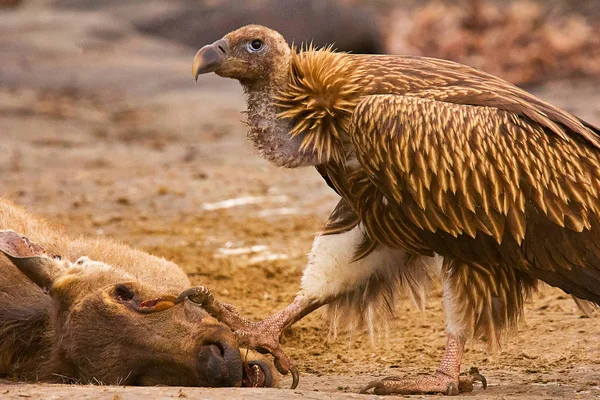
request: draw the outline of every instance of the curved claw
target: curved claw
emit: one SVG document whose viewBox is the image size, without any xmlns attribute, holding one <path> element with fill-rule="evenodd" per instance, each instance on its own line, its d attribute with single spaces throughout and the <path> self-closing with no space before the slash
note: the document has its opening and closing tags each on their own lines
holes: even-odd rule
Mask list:
<svg viewBox="0 0 600 400">
<path fill-rule="evenodd" d="M 487 380 L 476 368 L 472 368 L 467 376 L 463 375 L 454 380 L 450 376 L 438 371 L 435 375 L 425 376 L 414 378 L 388 377 L 378 380 L 369 382 L 366 386 L 362 387 L 358 393 L 365 394 L 372 389 L 374 394 L 378 395 L 395 394 L 410 394 L 439 393 L 449 395 L 456 395 L 473 391 L 474 382 L 481 382 L 483 388 L 487 389 Z"/>
<path fill-rule="evenodd" d="M 487 389 L 487 382 L 486 378 L 482 375 L 476 367 L 472 367 L 469 371 L 467 375 L 461 375 L 459 378 L 459 384 L 458 388 L 460 393 L 472 392 L 474 388 L 474 382 L 481 382 L 483 389 Z"/>
<path fill-rule="evenodd" d="M 292 374 L 292 382 L 291 389 L 294 389 L 298 386 L 300 377 L 298 369 L 291 361 L 283 351 L 278 343 L 272 343 L 267 346 L 260 346 L 256 347 L 250 345 L 250 347 L 262 354 L 271 354 L 274 359 L 274 364 L 277 370 L 283 375 Z M 249 334 L 246 332 L 235 332 L 238 336 L 238 341 L 246 345 L 244 337 Z"/>
<path fill-rule="evenodd" d="M 368 390 L 373 389 L 383 389 L 384 387 L 383 383 L 380 381 L 372 381 L 360 389 L 359 394 L 366 394 Z"/>
<path fill-rule="evenodd" d="M 481 382 L 482 386 L 483 389 L 487 389 L 487 382 L 486 378 L 482 375 L 478 373 L 473 373 L 475 374 L 470 374 L 471 379 L 472 377 L 473 382 Z"/>
<path fill-rule="evenodd" d="M 300 377 L 298 369 L 284 353 L 278 343 L 278 345 L 254 347 L 255 350 L 262 354 L 271 354 L 274 359 L 274 364 L 277 370 L 283 375 L 292 374 L 292 382 L 291 389 L 294 389 L 298 386 Z M 235 332 L 238 336 L 238 341 L 244 344 L 244 337 L 248 332 Z"/>
<path fill-rule="evenodd" d="M 292 366 L 290 369 L 290 373 L 291 373 L 293 379 L 291 387 L 291 389 L 296 389 L 299 383 L 300 375 L 299 377 L 299 372 L 296 366 Z"/>
<path fill-rule="evenodd" d="M 199 286 L 197 287 L 189 288 L 180 293 L 173 303 L 178 304 L 188 299 L 202 307 L 210 314 L 231 328 L 238 339 L 239 345 L 249 348 L 254 349 L 263 354 L 270 353 L 274 358 L 275 366 L 280 373 L 284 375 L 291 372 L 293 380 L 291 388 L 294 389 L 298 386 L 299 380 L 299 372 L 282 350 L 278 341 L 279 331 L 273 331 L 270 323 L 265 326 L 270 329 L 265 330 L 260 323 L 251 323 L 240 316 L 231 305 L 218 301 L 206 286 Z"/>
<path fill-rule="evenodd" d="M 180 293 L 178 297 L 175 300 L 175 304 L 178 304 L 182 302 L 186 299 L 188 299 L 191 301 L 200 305 L 205 305 L 214 303 L 214 297 L 210 291 L 204 286 L 195 287 L 189 288 Z"/>
</svg>

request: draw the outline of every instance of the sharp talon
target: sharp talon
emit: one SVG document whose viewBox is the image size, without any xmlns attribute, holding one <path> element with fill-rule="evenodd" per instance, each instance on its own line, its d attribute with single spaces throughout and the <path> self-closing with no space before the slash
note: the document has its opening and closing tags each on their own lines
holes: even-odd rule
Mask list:
<svg viewBox="0 0 600 400">
<path fill-rule="evenodd" d="M 359 394 L 367 394 L 367 391 L 371 389 L 382 388 L 383 386 L 381 382 L 382 381 L 374 381 L 370 382 L 365 386 L 360 389 Z"/>
<path fill-rule="evenodd" d="M 299 372 L 296 366 L 291 366 L 290 371 L 291 374 L 293 379 L 291 387 L 291 389 L 296 389 L 299 383 Z"/>
<path fill-rule="evenodd" d="M 189 288 L 183 291 L 175 300 L 175 304 L 178 304 L 189 298 L 193 302 L 202 305 L 206 304 L 213 301 L 214 299 L 212 295 L 208 289 L 203 286 L 197 287 Z"/>
<path fill-rule="evenodd" d="M 261 354 L 269 354 L 270 352 L 269 350 L 263 347 L 258 347 L 254 349 L 256 351 Z"/>
<path fill-rule="evenodd" d="M 453 396 L 457 395 L 459 394 L 459 390 L 457 386 L 454 382 L 452 382 L 448 384 L 446 392 L 446 395 Z"/>
<path fill-rule="evenodd" d="M 178 304 L 184 301 L 194 294 L 197 294 L 197 288 L 188 288 L 179 294 L 175 301 L 175 304 Z"/>
<path fill-rule="evenodd" d="M 478 373 L 474 373 L 469 375 L 472 377 L 473 382 L 477 382 L 477 381 L 481 382 L 482 386 L 483 389 L 487 389 L 487 382 L 486 378 L 482 375 Z"/>
</svg>

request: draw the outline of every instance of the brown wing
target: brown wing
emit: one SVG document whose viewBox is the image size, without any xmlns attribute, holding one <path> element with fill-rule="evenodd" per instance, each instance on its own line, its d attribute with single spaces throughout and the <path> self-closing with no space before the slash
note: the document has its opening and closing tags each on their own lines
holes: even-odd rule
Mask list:
<svg viewBox="0 0 600 400">
<path fill-rule="evenodd" d="M 418 237 L 421 243 L 440 254 L 468 262 L 514 266 L 526 270 L 530 274 L 581 298 L 600 302 L 600 160 L 599 151 L 578 134 L 564 138 L 525 116 L 491 107 L 456 104 L 411 96 L 375 95 L 364 98 L 354 111 L 350 128 L 350 137 L 365 174 L 398 216 L 396 224 L 384 223 L 370 224 L 368 234 L 383 241 L 404 236 L 377 231 L 383 226 Z M 360 199 L 355 199 L 362 221 L 378 219 L 360 208 Z M 392 244 L 411 249 L 407 243 Z"/>
<path fill-rule="evenodd" d="M 356 55 L 359 62 L 355 69 L 365 69 L 366 76 L 373 75 L 366 90 L 368 94 L 382 94 L 407 95 L 423 98 L 428 98 L 449 103 L 490 107 L 520 115 L 547 128 L 553 133 L 568 141 L 573 137 L 583 139 L 600 149 L 600 137 L 598 129 L 553 105 L 542 100 L 502 79 L 466 65 L 436 58 L 401 56 L 372 56 Z"/>
</svg>

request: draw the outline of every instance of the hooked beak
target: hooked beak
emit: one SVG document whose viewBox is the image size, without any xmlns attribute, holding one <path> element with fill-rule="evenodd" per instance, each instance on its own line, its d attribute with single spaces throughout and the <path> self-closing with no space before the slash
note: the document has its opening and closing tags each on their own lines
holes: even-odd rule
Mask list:
<svg viewBox="0 0 600 400">
<path fill-rule="evenodd" d="M 223 38 L 201 48 L 196 54 L 193 61 L 192 72 L 195 81 L 197 81 L 199 75 L 215 71 L 226 58 L 229 52 L 229 45 L 228 40 Z"/>
</svg>

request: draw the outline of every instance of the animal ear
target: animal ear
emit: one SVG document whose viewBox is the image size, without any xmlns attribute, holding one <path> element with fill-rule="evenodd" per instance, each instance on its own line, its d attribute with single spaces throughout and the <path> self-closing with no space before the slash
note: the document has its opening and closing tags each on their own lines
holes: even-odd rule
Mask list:
<svg viewBox="0 0 600 400">
<path fill-rule="evenodd" d="M 46 292 L 48 292 L 54 280 L 65 272 L 66 268 L 60 261 L 48 256 L 42 247 L 37 244 L 32 242 L 26 237 L 18 233 L 11 230 L 0 230 L 0 251 L 22 272 L 33 282 Z"/>
</svg>

